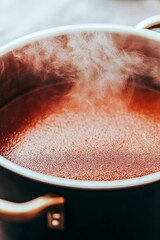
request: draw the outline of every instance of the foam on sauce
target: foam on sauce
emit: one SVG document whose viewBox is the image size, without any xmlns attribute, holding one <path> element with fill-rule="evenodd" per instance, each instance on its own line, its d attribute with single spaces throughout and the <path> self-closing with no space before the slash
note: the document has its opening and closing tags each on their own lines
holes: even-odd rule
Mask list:
<svg viewBox="0 0 160 240">
<path fill-rule="evenodd" d="M 160 171 L 160 120 L 154 117 L 151 118 L 134 110 L 123 109 L 123 111 L 118 111 L 112 106 L 109 112 L 106 103 L 106 108 L 99 105 L 93 110 L 86 108 L 77 109 L 74 104 L 70 104 L 70 99 L 66 97 L 61 99 L 53 94 L 53 88 L 50 86 L 45 88 L 23 96 L 10 104 L 0 111 L 0 154 L 17 164 L 35 171 L 50 175 L 66 178 L 88 180 L 113 180 L 137 177 Z"/>
</svg>

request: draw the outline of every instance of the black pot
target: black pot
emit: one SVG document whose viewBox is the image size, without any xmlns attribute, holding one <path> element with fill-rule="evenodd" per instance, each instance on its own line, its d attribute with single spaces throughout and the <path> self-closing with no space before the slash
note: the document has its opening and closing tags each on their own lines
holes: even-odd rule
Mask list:
<svg viewBox="0 0 160 240">
<path fill-rule="evenodd" d="M 160 172 L 137 178 L 114 181 L 88 181 L 64 179 L 41 174 L 19 166 L 0 156 L 0 162 L 1 166 L 0 173 L 0 197 L 5 200 L 0 200 L 0 236 L 2 240 L 37 239 L 95 239 L 99 238 L 103 239 L 160 240 Z M 65 44 L 65 36 L 69 34 L 73 37 L 78 34 L 80 38 L 84 33 L 98 34 L 105 33 L 112 37 L 120 48 L 127 49 L 131 52 L 135 50 L 142 53 L 147 57 L 154 57 L 157 59 L 156 64 L 160 69 L 160 53 L 159 49 L 160 43 L 160 38 L 158 33 L 121 26 L 93 25 L 83 25 L 57 28 L 30 35 L 7 45 L 1 48 L 1 68 L 0 91 L 1 92 L 0 105 L 2 107 L 16 97 L 24 93 L 50 82 L 49 76 L 45 82 L 37 75 L 33 77 L 34 71 L 30 71 L 25 63 L 19 64 L 18 59 L 14 54 L 14 50 L 23 53 L 28 46 L 36 46 L 47 40 L 54 41 L 54 38 L 60 37 L 62 44 Z M 27 202 L 23 204 L 15 204 L 10 202 L 22 203 Z"/>
</svg>

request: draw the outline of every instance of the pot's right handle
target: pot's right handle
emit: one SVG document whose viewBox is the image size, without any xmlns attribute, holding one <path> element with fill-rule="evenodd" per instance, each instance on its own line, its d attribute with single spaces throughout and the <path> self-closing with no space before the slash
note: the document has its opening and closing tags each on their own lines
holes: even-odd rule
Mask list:
<svg viewBox="0 0 160 240">
<path fill-rule="evenodd" d="M 151 17 L 144 20 L 138 24 L 136 26 L 137 29 L 149 29 L 156 28 L 160 28 L 160 15 L 156 15 L 156 16 Z"/>
</svg>

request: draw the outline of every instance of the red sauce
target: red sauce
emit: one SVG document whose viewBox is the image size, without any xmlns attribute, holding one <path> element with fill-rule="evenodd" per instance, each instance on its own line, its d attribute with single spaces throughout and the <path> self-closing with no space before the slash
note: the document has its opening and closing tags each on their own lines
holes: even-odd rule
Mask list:
<svg viewBox="0 0 160 240">
<path fill-rule="evenodd" d="M 51 175 L 65 178 L 89 180 L 113 180 L 137 177 L 160 171 L 160 121 L 158 117 L 160 113 L 158 106 L 160 106 L 160 101 L 159 94 L 156 100 L 156 111 L 154 107 L 155 102 L 146 100 L 148 95 L 138 91 L 128 106 L 121 105 L 117 104 L 115 99 L 111 104 L 106 98 L 104 104 L 97 102 L 93 108 L 85 102 L 84 106 L 79 106 L 67 95 L 62 98 L 56 95 L 52 86 L 48 86 L 27 94 L 16 99 L 6 106 L 0 112 L 0 151 L 1 155 L 22 166 L 38 172 Z"/>
</svg>

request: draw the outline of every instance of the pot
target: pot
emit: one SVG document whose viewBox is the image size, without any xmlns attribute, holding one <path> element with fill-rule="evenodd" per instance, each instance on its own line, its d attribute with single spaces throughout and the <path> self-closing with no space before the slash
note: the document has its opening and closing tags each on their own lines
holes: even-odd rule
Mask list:
<svg viewBox="0 0 160 240">
<path fill-rule="evenodd" d="M 95 239 L 99 238 L 106 239 L 130 239 L 160 240 L 160 223 L 159 219 L 160 213 L 160 172 L 155 173 L 140 177 L 123 180 L 105 181 L 93 181 L 75 180 L 55 177 L 39 173 L 20 166 L 0 156 L 1 173 L 0 194 L 0 216 L 1 220 L 0 225 L 0 236 L 2 240 L 35 239 Z M 12 54 L 15 50 L 24 49 L 29 45 L 34 46 L 40 41 L 42 43 L 47 39 L 53 39 L 60 36 L 63 38 L 69 34 L 98 33 L 102 32 L 109 34 L 118 41 L 119 47 L 130 47 L 139 51 L 143 51 L 146 56 L 155 56 L 160 60 L 160 34 L 146 29 L 151 28 L 158 27 L 160 23 L 160 15 L 146 20 L 134 27 L 110 25 L 83 25 L 60 27 L 43 31 L 26 36 L 7 44 L 0 48 L 1 62 L 1 76 L 5 72 L 4 76 L 0 79 L 0 90 L 1 94 L 0 105 L 2 107 L 16 97 L 21 95 L 29 90 L 37 88 L 43 84 L 38 78 L 33 81 L 29 81 L 28 75 L 24 74 L 25 69 L 23 68 L 16 72 L 12 64 Z M 6 60 L 8 68 L 4 69 L 3 64 Z M 19 81 L 23 78 L 23 84 Z"/>
</svg>

